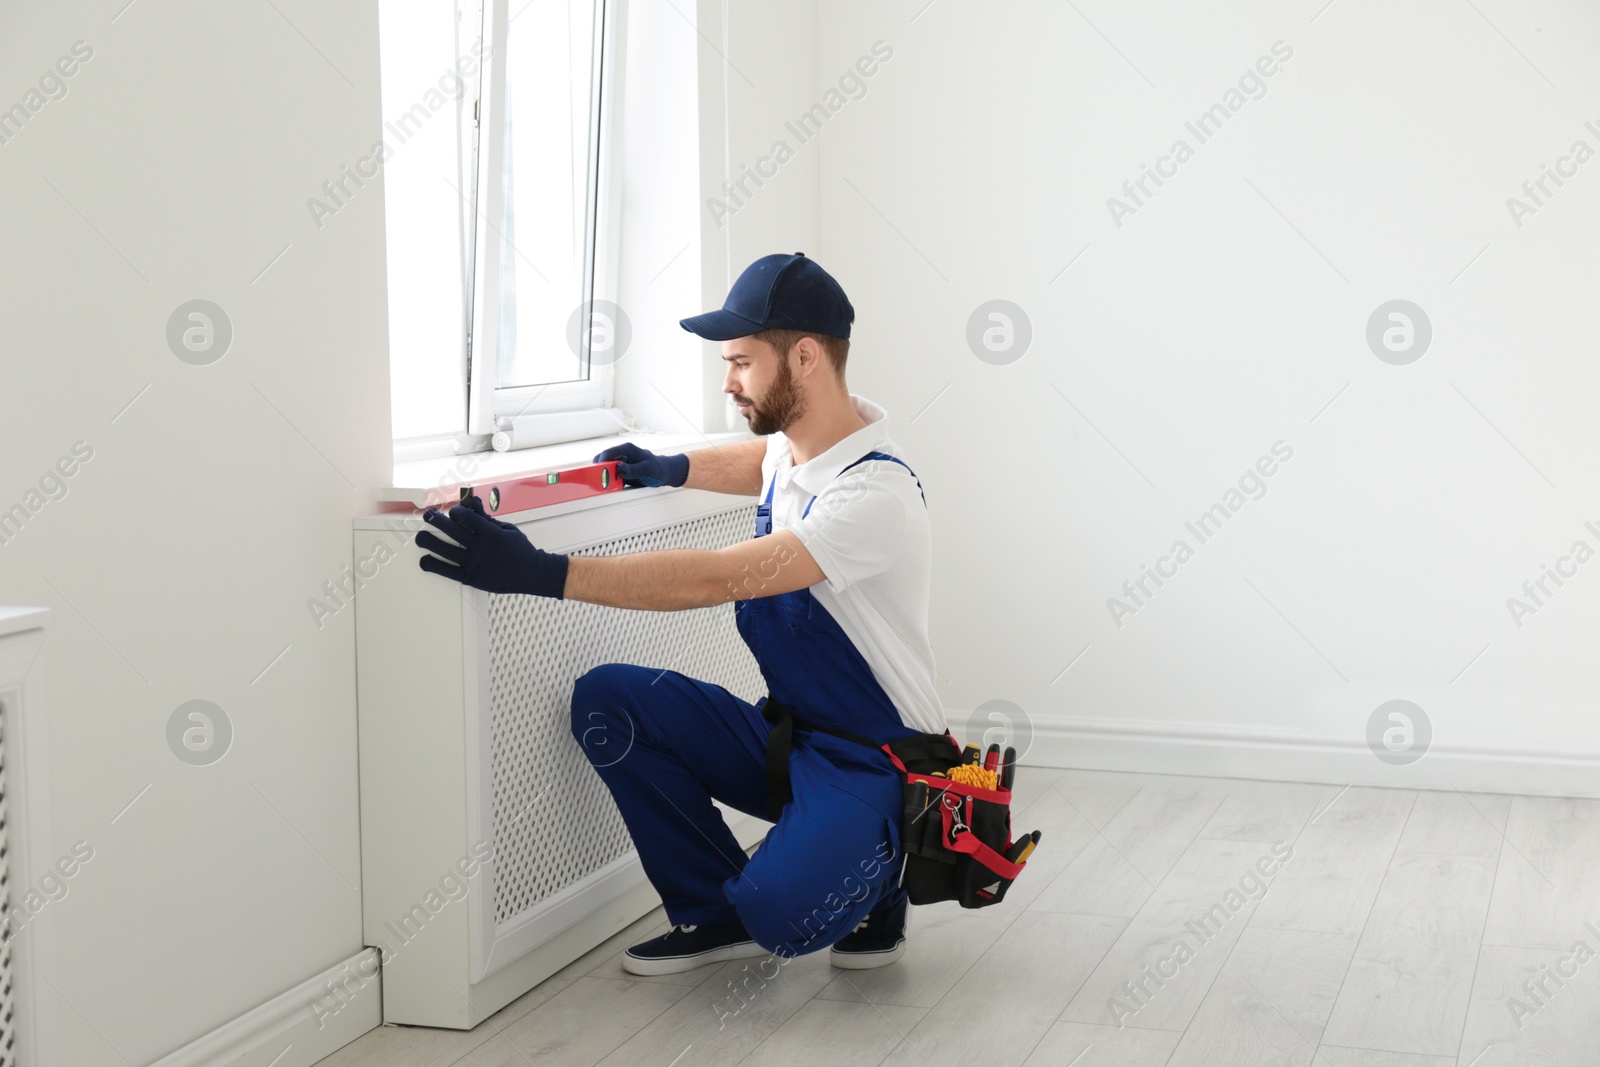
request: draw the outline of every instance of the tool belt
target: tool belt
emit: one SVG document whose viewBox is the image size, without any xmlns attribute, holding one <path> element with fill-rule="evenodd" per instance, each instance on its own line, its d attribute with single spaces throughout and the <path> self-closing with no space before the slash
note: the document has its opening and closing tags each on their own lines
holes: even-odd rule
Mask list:
<svg viewBox="0 0 1600 1067">
<path fill-rule="evenodd" d="M 1012 840 L 1010 814 L 1012 767 L 994 767 L 996 788 L 968 784 L 951 777 L 951 773 L 981 779 L 983 774 L 957 771 L 959 767 L 977 768 L 970 758 L 977 746 L 968 746 L 966 757 L 951 734 L 916 733 L 881 745 L 863 736 L 810 723 L 798 718 L 768 695 L 761 711 L 772 727 L 767 743 L 767 818 L 775 823 L 792 796 L 788 759 L 795 729 L 820 731 L 885 752 L 903 778 L 903 804 L 900 836 L 903 862 L 900 884 L 906 889 L 910 903 L 919 905 L 954 900 L 969 910 L 998 903 L 1024 868 L 1041 835 L 1036 831 Z"/>
</svg>

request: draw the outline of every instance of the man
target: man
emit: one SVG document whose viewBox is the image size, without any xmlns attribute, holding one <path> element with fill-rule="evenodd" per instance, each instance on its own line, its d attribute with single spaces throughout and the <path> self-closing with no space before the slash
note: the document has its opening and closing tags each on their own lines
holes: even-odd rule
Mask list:
<svg viewBox="0 0 1600 1067">
<path fill-rule="evenodd" d="M 909 734 L 946 732 L 927 633 L 931 535 L 921 484 L 888 438 L 885 409 L 847 390 L 844 372 L 854 311 L 839 284 L 813 261 L 798 253 L 759 258 L 735 282 L 722 309 L 680 320 L 684 329 L 722 344 L 725 385 L 758 440 L 659 457 L 629 443 L 605 450 L 595 462 L 617 459 L 625 486 L 677 486 L 760 496 L 754 538 L 718 551 L 668 550 L 599 558 L 542 552 L 511 524 L 485 517 L 478 499 L 423 517 L 458 543 L 421 531 L 422 568 L 494 592 L 523 592 L 628 608 L 678 611 L 735 601 L 736 626 L 761 668 L 769 694 L 753 706 L 720 687 L 673 672 L 613 662 L 579 677 L 572 698 L 572 732 L 613 795 L 672 924 L 670 932 L 627 949 L 622 966 L 634 974 L 660 975 L 770 952 L 788 957 L 827 948 L 836 967 L 863 968 L 891 964 L 904 953 L 907 901 L 899 886 L 902 777 L 876 746 Z M 782 814 L 748 860 L 711 801 L 755 815 Z M 780 706 L 796 724 L 786 757 L 782 740 Z"/>
</svg>

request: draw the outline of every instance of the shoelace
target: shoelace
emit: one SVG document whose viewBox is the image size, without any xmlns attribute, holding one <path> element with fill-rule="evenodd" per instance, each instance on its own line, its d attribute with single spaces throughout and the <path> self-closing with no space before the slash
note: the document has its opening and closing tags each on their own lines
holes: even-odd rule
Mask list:
<svg viewBox="0 0 1600 1067">
<path fill-rule="evenodd" d="M 878 913 L 869 912 L 866 917 L 861 920 L 852 931 L 852 933 L 859 933 L 868 930 L 874 925 L 873 920 L 873 916 Z"/>
<path fill-rule="evenodd" d="M 887 921 L 887 914 L 876 912 L 870 912 L 853 928 L 852 933 L 859 933 L 867 930 L 873 926 L 873 920 L 875 915 L 879 915 L 880 921 Z"/>
</svg>

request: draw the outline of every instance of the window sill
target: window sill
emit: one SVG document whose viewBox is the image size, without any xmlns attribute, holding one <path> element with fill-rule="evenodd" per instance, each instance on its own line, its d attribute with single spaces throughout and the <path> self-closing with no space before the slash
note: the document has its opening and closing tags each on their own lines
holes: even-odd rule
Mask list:
<svg viewBox="0 0 1600 1067">
<path fill-rule="evenodd" d="M 20 606 L 0 607 L 0 638 L 43 627 L 48 620 L 50 609 L 46 607 Z"/>
<path fill-rule="evenodd" d="M 691 452 L 703 448 L 751 439 L 755 435 L 739 431 L 713 434 L 682 434 L 636 433 L 601 437 L 504 452 L 486 451 L 395 464 L 392 484 L 378 490 L 378 498 L 388 511 L 457 503 L 461 486 L 495 482 L 592 464 L 594 456 L 611 446 L 629 441 L 655 453 Z M 552 505 L 565 510 L 568 505 Z"/>
</svg>

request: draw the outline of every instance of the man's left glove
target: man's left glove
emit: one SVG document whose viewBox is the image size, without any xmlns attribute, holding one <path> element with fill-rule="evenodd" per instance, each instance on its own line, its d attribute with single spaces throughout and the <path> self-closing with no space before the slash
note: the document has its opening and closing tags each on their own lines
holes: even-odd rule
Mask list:
<svg viewBox="0 0 1600 1067">
<path fill-rule="evenodd" d="M 569 560 L 569 555 L 544 551 L 535 547 L 516 525 L 486 516 L 481 500 L 474 493 L 465 504 L 453 505 L 447 516 L 436 507 L 425 510 L 422 518 L 457 542 L 453 545 L 427 531 L 418 531 L 414 543 L 434 555 L 423 555 L 420 560 L 421 569 L 449 577 L 466 585 L 494 593 L 523 593 L 563 599 Z"/>
</svg>

